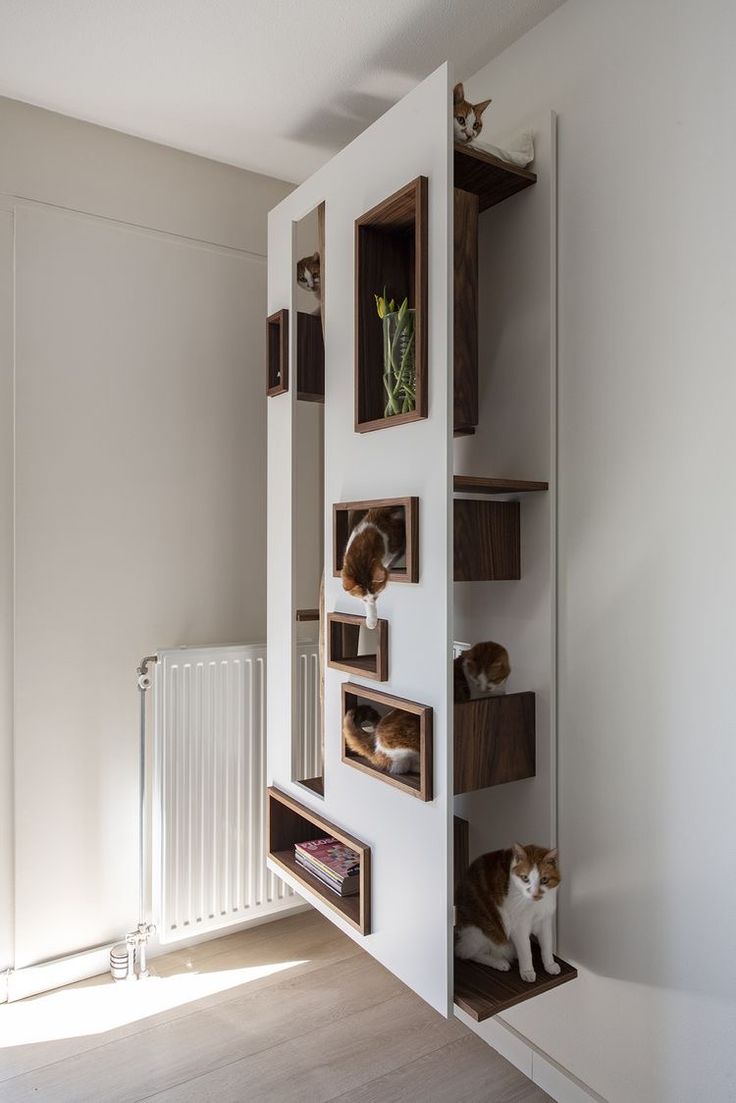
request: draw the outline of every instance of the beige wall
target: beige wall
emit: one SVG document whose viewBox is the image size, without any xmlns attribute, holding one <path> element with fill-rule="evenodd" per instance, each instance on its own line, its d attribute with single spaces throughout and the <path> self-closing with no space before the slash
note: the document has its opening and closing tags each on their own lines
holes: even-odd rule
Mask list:
<svg viewBox="0 0 736 1103">
<path fill-rule="evenodd" d="M 492 96 L 483 136 L 496 143 L 547 108 L 559 111 L 559 725 L 559 837 L 564 874 L 560 912 L 560 951 L 578 964 L 580 979 L 502 1016 L 527 1038 L 612 1103 L 723 1103 L 734 1098 L 736 1013 L 733 921 L 736 903 L 733 779 L 736 768 L 734 681 L 736 585 L 736 496 L 734 251 L 736 147 L 727 120 L 736 96 L 733 50 L 736 11 L 722 0 L 598 3 L 570 0 L 465 84 L 470 101 Z"/>
<path fill-rule="evenodd" d="M 266 212 L 289 191 L 289 185 L 0 99 L 0 430 L 2 434 L 0 584 L 0 689 L 14 687 L 15 723 L 0 714 L 0 965 L 24 965 L 112 939 L 131 927 L 137 912 L 137 697 L 134 672 L 141 655 L 163 646 L 263 640 L 265 636 L 265 441 L 264 350 Z M 15 546 L 15 631 L 4 607 L 11 589 L 13 542 Z M 15 464 L 10 445 L 14 372 Z M 15 526 L 9 506 L 15 486 Z"/>
</svg>

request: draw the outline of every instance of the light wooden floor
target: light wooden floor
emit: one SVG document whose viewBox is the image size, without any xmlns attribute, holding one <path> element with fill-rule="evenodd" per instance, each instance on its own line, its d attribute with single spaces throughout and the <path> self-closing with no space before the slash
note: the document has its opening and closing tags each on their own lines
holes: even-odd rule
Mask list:
<svg viewBox="0 0 736 1103">
<path fill-rule="evenodd" d="M 160 979 L 113 986 L 106 978 L 97 978 L 32 1000 L 0 1007 L 0 1043 L 37 1023 L 45 1040 L 0 1049 L 0 1099 L 5 1103 L 33 1100 L 45 1103 L 132 1103 L 145 1100 L 232 1103 L 347 1100 L 354 1103 L 539 1103 L 550 1098 L 458 1022 L 444 1020 L 318 913 L 311 911 L 155 959 L 154 968 Z M 146 992 L 171 994 L 200 983 L 208 987 L 209 995 L 145 1015 Z M 242 982 L 246 969 L 279 965 L 282 970 Z M 111 1000 L 120 1025 L 105 1029 Z M 124 1022 L 117 1004 L 131 1005 L 137 1005 Z M 79 1037 L 71 1036 L 91 1017 L 92 1022 Z"/>
</svg>

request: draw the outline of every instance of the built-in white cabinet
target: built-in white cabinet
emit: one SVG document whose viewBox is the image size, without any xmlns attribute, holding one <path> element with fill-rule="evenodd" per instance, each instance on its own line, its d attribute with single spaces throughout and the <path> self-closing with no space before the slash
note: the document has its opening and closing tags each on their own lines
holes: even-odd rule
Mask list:
<svg viewBox="0 0 736 1103">
<path fill-rule="evenodd" d="M 269 867 L 442 1014 L 452 1013 L 456 972 L 452 949 L 455 869 L 477 854 L 521 841 L 554 842 L 555 824 L 555 207 L 554 118 L 521 120 L 536 132 L 536 176 L 452 144 L 452 75 L 444 65 L 280 203 L 269 215 L 267 313 L 271 321 L 268 414 L 268 691 Z M 412 549 L 377 600 L 381 648 L 371 650 L 359 620 L 365 607 L 344 591 L 338 572 L 347 530 L 368 502 L 404 501 Z M 396 784 L 347 755 L 342 736 L 343 709 L 365 699 L 377 708 L 404 707 L 421 720 L 423 773 L 414 784 Z M 373 296 L 386 285 L 414 309 L 416 400 L 413 408 L 387 414 L 380 364 L 383 352 Z M 453 702 L 453 644 L 495 639 L 510 650 L 512 672 L 506 696 L 489 702 Z M 330 832 L 352 841 L 360 855 L 359 892 L 351 899 L 333 896 L 293 860 L 293 843 Z M 307 703 L 298 659 L 305 628 L 319 605 L 315 554 L 323 558 L 325 619 L 333 613 L 323 659 L 323 694 L 316 679 Z M 316 322 L 298 322 L 301 313 L 321 322 L 325 405 L 303 417 L 297 362 L 306 363 Z M 320 208 L 321 299 L 295 279 L 307 220 Z M 457 1003 L 477 1019 L 530 994 L 475 992 L 480 982 L 466 970 Z M 295 767 L 305 708 L 318 711 L 320 776 L 308 778 Z M 321 509 L 322 541 L 303 515 Z M 317 481 L 304 469 L 317 462 Z"/>
</svg>

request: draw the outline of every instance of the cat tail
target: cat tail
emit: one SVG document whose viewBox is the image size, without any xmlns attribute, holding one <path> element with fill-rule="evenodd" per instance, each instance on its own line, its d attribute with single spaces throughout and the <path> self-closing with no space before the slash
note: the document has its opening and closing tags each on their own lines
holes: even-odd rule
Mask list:
<svg viewBox="0 0 736 1103">
<path fill-rule="evenodd" d="M 354 753 L 373 761 L 374 753 L 373 739 L 364 731 L 358 728 L 354 721 L 354 710 L 350 708 L 343 718 L 343 735 L 347 748 Z"/>
</svg>

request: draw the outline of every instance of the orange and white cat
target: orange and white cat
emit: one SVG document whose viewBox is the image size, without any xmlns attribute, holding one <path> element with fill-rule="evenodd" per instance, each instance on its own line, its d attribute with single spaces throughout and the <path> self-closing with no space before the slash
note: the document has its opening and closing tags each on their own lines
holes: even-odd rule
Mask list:
<svg viewBox="0 0 736 1103">
<path fill-rule="evenodd" d="M 521 978 L 530 983 L 536 979 L 531 946 L 532 935 L 538 939 L 544 970 L 551 975 L 559 975 L 560 967 L 553 957 L 553 933 L 558 887 L 561 880 L 558 863 L 558 850 L 532 845 L 523 846 L 517 843 L 512 849 L 492 852 L 477 858 L 470 866 L 462 882 L 458 896 L 455 938 L 455 955 L 460 958 L 473 960 L 501 971 L 510 971 L 512 960 L 517 959 Z"/>
<path fill-rule="evenodd" d="M 344 590 L 364 602 L 366 615 L 366 628 L 374 629 L 377 623 L 376 598 L 385 588 L 389 575 L 389 569 L 399 561 L 406 551 L 406 528 L 403 508 L 379 508 L 368 510 L 361 520 L 354 526 L 346 546 L 341 575 Z"/>
<path fill-rule="evenodd" d="M 298 285 L 304 289 L 313 292 L 319 301 L 321 297 L 321 272 L 320 253 L 316 251 L 310 256 L 304 257 L 297 262 L 296 275 Z"/>
<path fill-rule="evenodd" d="M 511 669 L 507 650 L 501 645 L 492 641 L 485 641 L 478 643 L 458 656 L 454 663 L 454 700 L 460 701 L 504 693 L 506 685 Z"/>
<path fill-rule="evenodd" d="M 469 103 L 465 98 L 463 83 L 459 83 L 454 86 L 453 97 L 454 136 L 456 141 L 463 143 L 469 143 L 475 140 L 481 132 L 483 124 L 482 115 L 492 101 L 490 99 L 474 104 Z"/>
<path fill-rule="evenodd" d="M 356 754 L 367 759 L 374 765 L 393 774 L 418 773 L 420 769 L 420 725 L 418 716 L 396 709 L 391 711 L 382 718 L 372 706 L 360 705 L 345 714 L 343 721 L 343 734 L 346 746 Z"/>
</svg>

